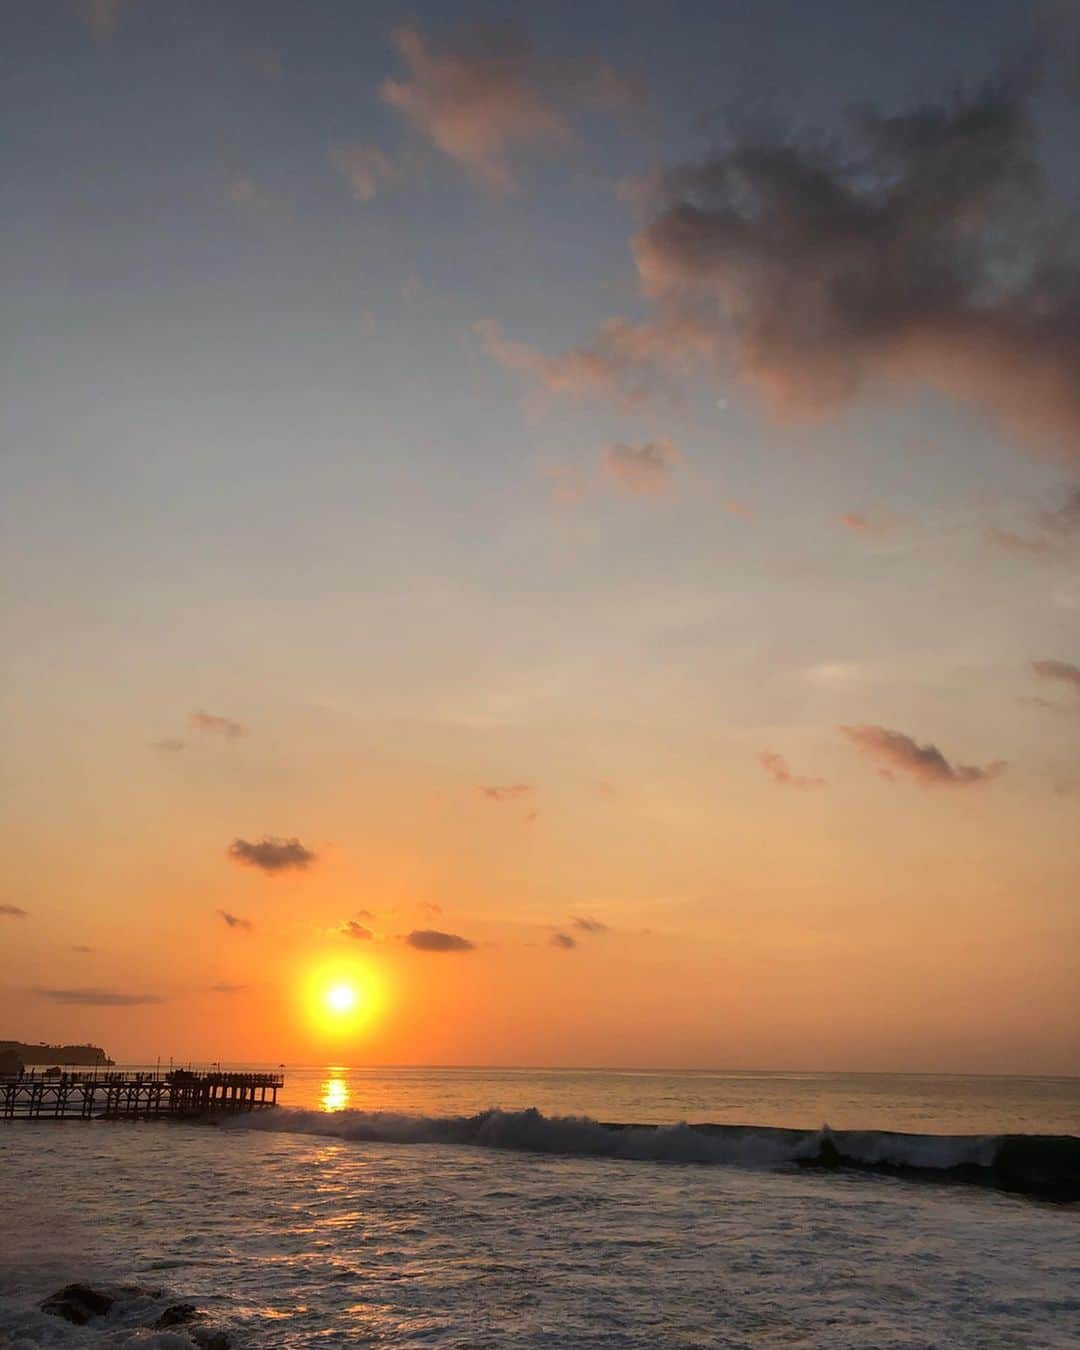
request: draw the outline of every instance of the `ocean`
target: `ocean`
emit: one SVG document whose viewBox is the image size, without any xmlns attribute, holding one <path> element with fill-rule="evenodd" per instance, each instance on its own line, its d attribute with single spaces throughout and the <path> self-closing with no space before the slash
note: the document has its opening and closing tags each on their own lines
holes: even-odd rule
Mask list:
<svg viewBox="0 0 1080 1350">
<path fill-rule="evenodd" d="M 1080 1205 L 1039 1197 L 1040 1177 L 1050 1176 L 1038 1136 L 1080 1136 L 1080 1079 L 982 1077 L 320 1067 L 287 1069 L 281 1108 L 223 1123 L 0 1122 L 0 1347 L 132 1345 L 178 1349 L 196 1344 L 263 1347 L 354 1346 L 1080 1347 Z M 42 1299 L 74 1280 L 114 1297 L 109 1313 L 78 1328 L 39 1309 Z M 153 1329 L 167 1308 L 194 1303 L 203 1315 L 192 1325 Z M 1008 1135 L 1024 1164 L 1011 1172 L 998 1166 Z"/>
</svg>

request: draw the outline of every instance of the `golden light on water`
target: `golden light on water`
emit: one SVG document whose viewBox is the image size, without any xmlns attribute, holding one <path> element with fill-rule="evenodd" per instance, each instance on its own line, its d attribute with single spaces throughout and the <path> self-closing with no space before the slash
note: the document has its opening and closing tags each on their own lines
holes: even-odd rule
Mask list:
<svg viewBox="0 0 1080 1350">
<path fill-rule="evenodd" d="M 344 1069 L 332 1067 L 328 1070 L 329 1076 L 321 1086 L 320 1106 L 323 1111 L 332 1112 L 347 1109 L 351 1095 L 344 1073 Z"/>
</svg>

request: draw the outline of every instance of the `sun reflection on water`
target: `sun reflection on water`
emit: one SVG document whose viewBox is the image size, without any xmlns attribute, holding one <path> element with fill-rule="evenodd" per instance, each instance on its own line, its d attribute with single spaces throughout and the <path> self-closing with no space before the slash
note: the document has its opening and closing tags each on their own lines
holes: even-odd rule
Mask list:
<svg viewBox="0 0 1080 1350">
<path fill-rule="evenodd" d="M 330 1112 L 340 1111 L 347 1108 L 351 1094 L 342 1069 L 331 1067 L 328 1071 L 329 1076 L 321 1085 L 320 1107 L 323 1111 Z"/>
</svg>

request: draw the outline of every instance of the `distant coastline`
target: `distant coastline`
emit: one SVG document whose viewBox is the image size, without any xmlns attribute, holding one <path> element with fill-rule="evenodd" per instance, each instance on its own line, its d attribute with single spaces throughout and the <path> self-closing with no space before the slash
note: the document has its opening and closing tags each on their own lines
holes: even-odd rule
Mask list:
<svg viewBox="0 0 1080 1350">
<path fill-rule="evenodd" d="M 26 1067 L 45 1065 L 92 1067 L 109 1067 L 115 1063 L 101 1047 L 88 1044 L 70 1045 L 52 1045 L 44 1043 L 34 1044 L 0 1040 L 0 1062 L 16 1060 Z"/>
</svg>

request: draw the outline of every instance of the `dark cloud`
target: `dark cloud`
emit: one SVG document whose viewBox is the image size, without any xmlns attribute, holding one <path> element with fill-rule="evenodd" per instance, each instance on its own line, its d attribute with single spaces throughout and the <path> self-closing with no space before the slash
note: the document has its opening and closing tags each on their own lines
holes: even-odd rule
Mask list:
<svg viewBox="0 0 1080 1350">
<path fill-rule="evenodd" d="M 608 925 L 591 917 L 583 916 L 573 918 L 572 923 L 575 929 L 583 933 L 591 935 L 599 935 L 609 931 Z"/>
<path fill-rule="evenodd" d="M 610 445 L 605 449 L 603 461 L 604 471 L 615 484 L 628 493 L 641 496 L 663 496 L 671 493 L 673 482 L 673 471 L 680 458 L 678 451 L 672 442 L 665 437 L 638 445 L 619 443 Z"/>
<path fill-rule="evenodd" d="M 229 928 L 250 931 L 254 928 L 251 921 L 228 912 L 220 908 L 217 912 Z"/>
<path fill-rule="evenodd" d="M 251 842 L 238 838 L 231 843 L 227 851 L 229 857 L 238 864 L 252 866 L 271 874 L 292 870 L 305 870 L 317 860 L 317 855 L 303 846 L 298 838 L 281 838 L 268 836 L 257 842 Z"/>
<path fill-rule="evenodd" d="M 0 904 L 0 917 L 20 919 L 28 917 L 28 912 L 24 908 L 11 904 Z"/>
<path fill-rule="evenodd" d="M 568 950 L 576 948 L 577 944 L 576 940 L 571 936 L 561 932 L 554 933 L 550 940 L 551 945 L 561 949 Z"/>
<path fill-rule="evenodd" d="M 638 93 L 633 83 L 603 64 L 552 60 L 540 55 L 521 26 L 510 22 L 479 25 L 431 39 L 414 26 L 400 27 L 392 37 L 408 72 L 400 79 L 386 79 L 379 87 L 380 98 L 401 113 L 442 152 L 462 166 L 475 180 L 496 193 L 510 192 L 517 186 L 510 157 L 519 150 L 553 148 L 570 145 L 575 140 L 568 115 L 573 108 L 585 106 L 617 107 L 634 101 Z"/>
<path fill-rule="evenodd" d="M 220 736 L 227 740 L 234 740 L 245 737 L 248 733 L 248 729 L 242 724 L 230 718 L 212 714 L 205 711 L 200 710 L 189 714 L 189 724 L 194 730 Z"/>
<path fill-rule="evenodd" d="M 165 1001 L 157 995 L 127 993 L 89 988 L 58 989 L 52 988 L 38 988 L 34 992 L 39 996 L 55 1003 L 67 1005 L 110 1007 L 123 1007 L 159 1004 Z"/>
<path fill-rule="evenodd" d="M 532 786 L 526 784 L 518 783 L 501 786 L 481 786 L 479 790 L 487 799 L 498 802 L 507 802 L 522 801 L 531 797 L 534 790 Z"/>
<path fill-rule="evenodd" d="M 231 995 L 244 992 L 249 988 L 246 984 L 222 982 L 211 986 L 210 991 L 218 994 Z"/>
<path fill-rule="evenodd" d="M 406 944 L 417 950 L 428 952 L 462 952 L 474 950 L 475 944 L 464 937 L 435 930 L 414 930 L 405 937 Z"/>
<path fill-rule="evenodd" d="M 792 774 L 785 757 L 771 751 L 761 751 L 758 757 L 762 768 L 779 784 L 800 789 L 812 789 L 826 786 L 826 780 L 819 777 L 806 777 Z"/>
<path fill-rule="evenodd" d="M 656 214 L 634 243 L 642 283 L 659 303 L 712 313 L 730 335 L 737 374 L 758 387 L 780 413 L 816 415 L 835 411 L 873 382 L 921 380 L 982 406 L 1019 435 L 1076 454 L 1080 429 L 1080 268 L 1035 216 L 1045 204 L 1025 89 L 1000 82 L 967 99 L 889 117 L 866 113 L 855 128 L 853 152 L 830 154 L 786 141 L 747 139 L 706 162 L 668 173 L 659 184 Z"/>
<path fill-rule="evenodd" d="M 1052 680 L 1068 684 L 1080 694 L 1080 667 L 1074 664 L 1058 660 L 1048 659 L 1031 661 L 1031 666 L 1033 671 L 1039 678 Z"/>
<path fill-rule="evenodd" d="M 372 931 L 355 920 L 347 920 L 341 927 L 342 934 L 358 941 L 370 941 L 375 937 Z"/>
<path fill-rule="evenodd" d="M 833 415 L 866 390 L 892 384 L 924 383 L 977 405 L 1022 439 L 1078 456 L 1080 444 L 1080 277 L 1076 229 L 1049 198 L 1035 150 L 1028 89 L 1001 80 L 967 97 L 893 116 L 865 113 L 851 123 L 849 136 L 828 149 L 776 135 L 735 130 L 722 153 L 658 175 L 636 196 L 647 220 L 632 244 L 641 286 L 656 307 L 656 318 L 628 327 L 636 339 L 610 360 L 609 321 L 593 341 L 560 357 L 546 357 L 488 327 L 480 333 L 497 359 L 565 392 L 577 392 L 579 379 L 622 397 L 631 389 L 647 395 L 679 365 L 704 360 L 756 388 L 781 416 Z"/>
<path fill-rule="evenodd" d="M 904 773 L 925 785 L 968 786 L 988 781 L 998 776 L 1007 767 L 1003 761 L 996 761 L 984 767 L 950 764 L 936 746 L 929 744 L 921 746 L 912 738 L 900 732 L 875 725 L 842 726 L 838 729 L 862 753 L 880 765 L 883 776 L 891 779 L 895 772 Z"/>
<path fill-rule="evenodd" d="M 179 752 L 185 749 L 185 743 L 182 739 L 176 738 L 165 738 L 152 743 L 151 748 L 163 752 L 174 753 Z"/>
</svg>

